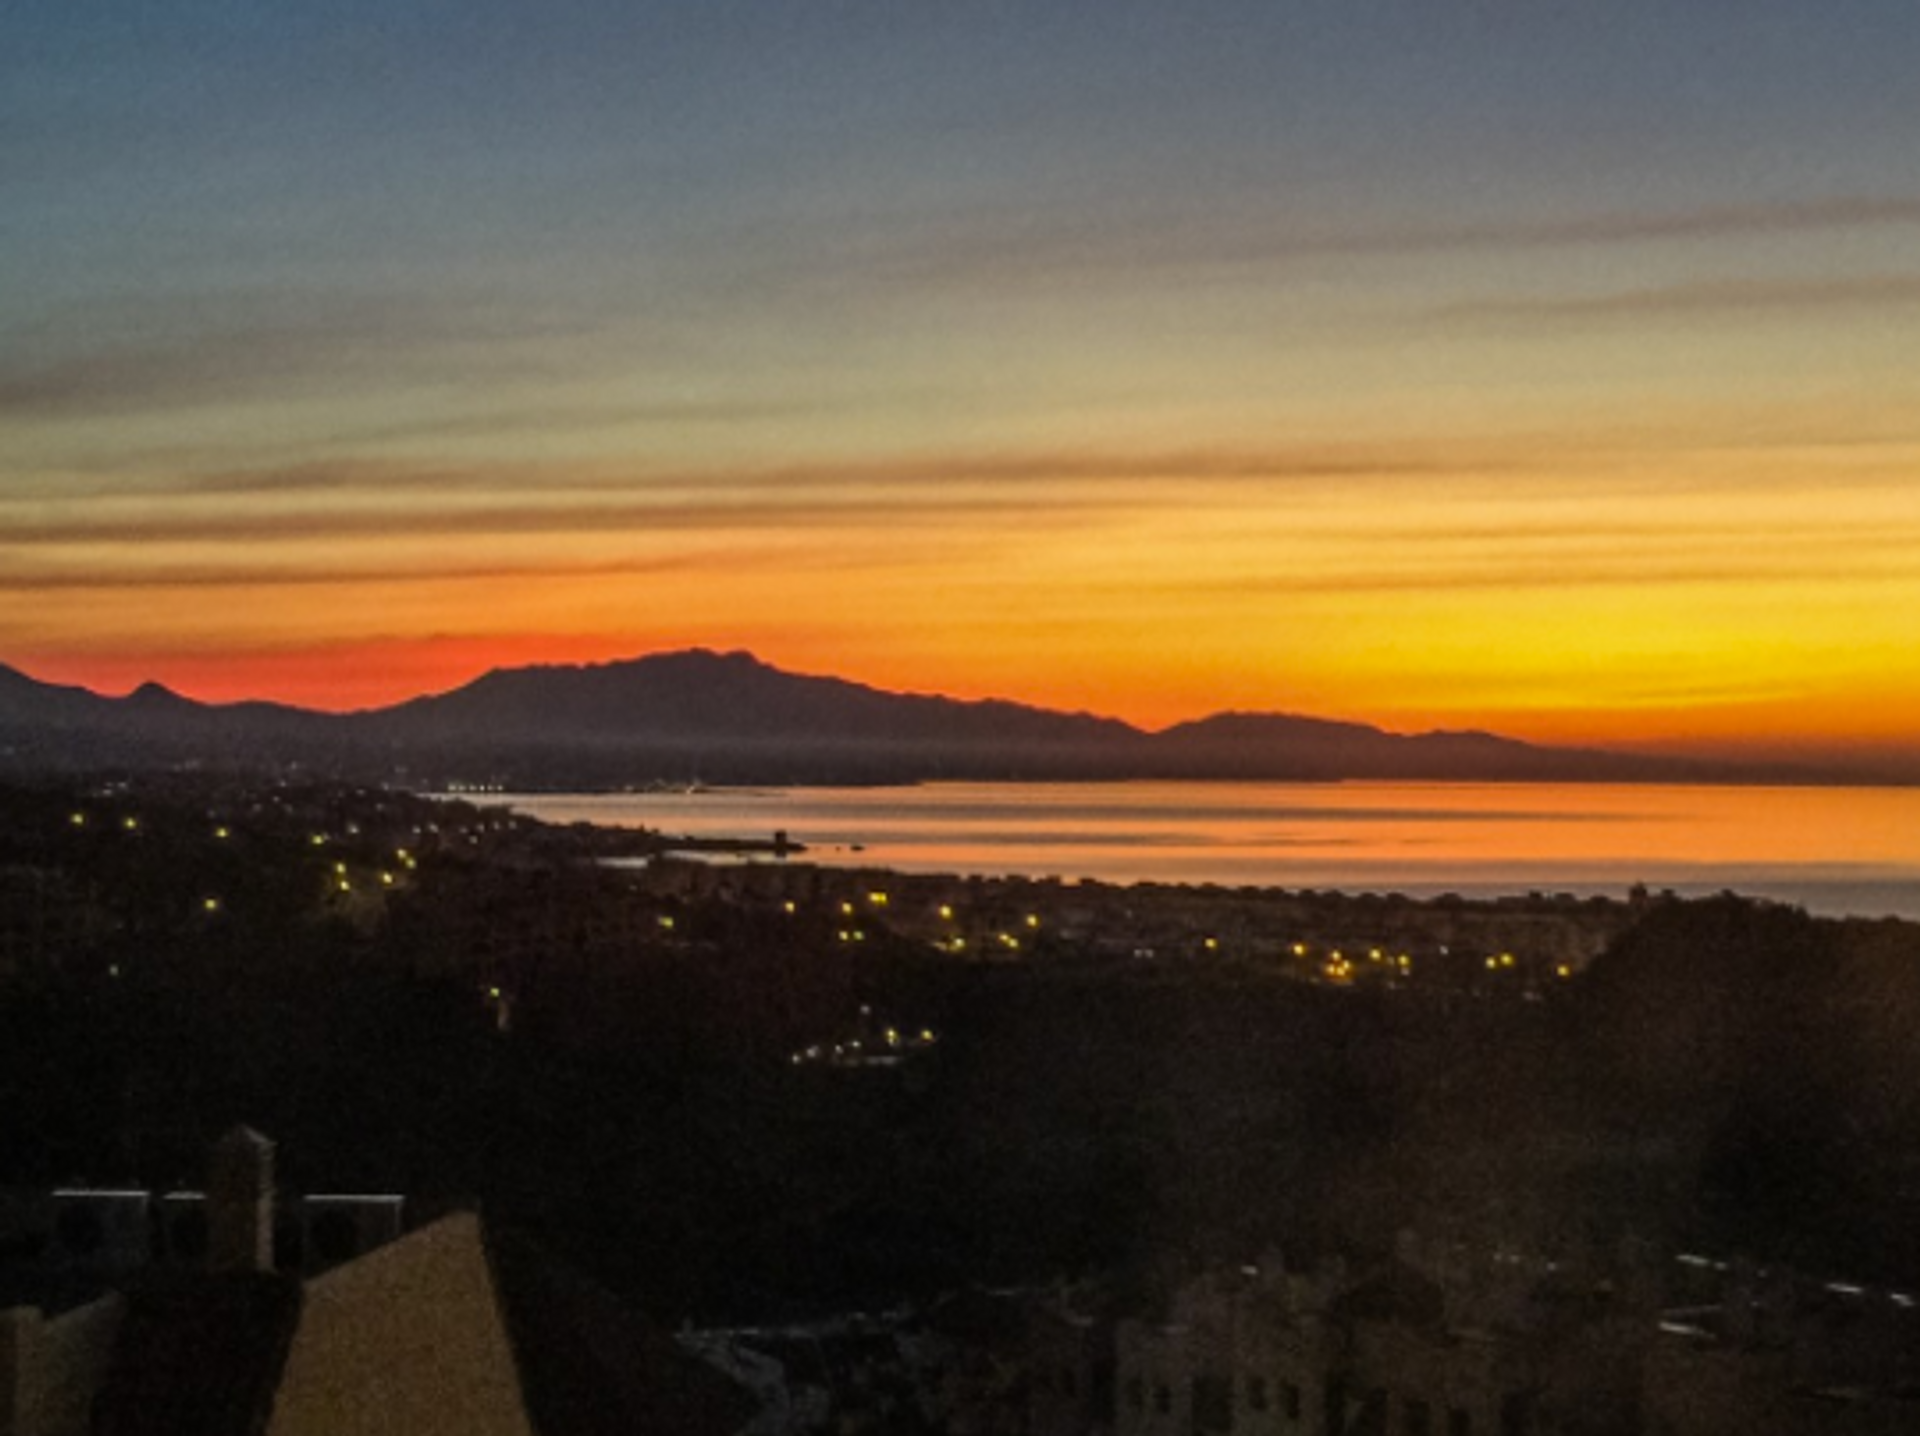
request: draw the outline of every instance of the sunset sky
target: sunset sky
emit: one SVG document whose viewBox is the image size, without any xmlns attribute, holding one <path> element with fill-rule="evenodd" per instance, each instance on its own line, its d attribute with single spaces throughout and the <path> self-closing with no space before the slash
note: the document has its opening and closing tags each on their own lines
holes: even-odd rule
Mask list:
<svg viewBox="0 0 1920 1436">
<path fill-rule="evenodd" d="M 114 693 L 152 677 L 192 695 L 359 707 L 456 685 L 499 663 L 601 660 L 698 643 L 881 685 L 1092 708 L 1152 725 L 1228 707 L 1319 713 L 1406 728 L 1476 725 L 1540 740 L 1786 751 L 1920 749 L 1920 14 L 1913 0 L 854 1 L 19 0 L 0 59 L 0 663 Z"/>
</svg>

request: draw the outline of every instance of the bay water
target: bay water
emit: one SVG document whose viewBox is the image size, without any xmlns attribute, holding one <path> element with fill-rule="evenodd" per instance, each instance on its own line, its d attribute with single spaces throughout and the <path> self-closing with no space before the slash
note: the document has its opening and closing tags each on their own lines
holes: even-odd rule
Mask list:
<svg viewBox="0 0 1920 1436">
<path fill-rule="evenodd" d="M 494 800 L 546 821 L 651 828 L 677 837 L 769 839 L 778 831 L 806 849 L 796 860 L 924 872 L 1168 882 L 1477 896 L 1543 891 L 1622 896 L 1635 883 L 1692 896 L 1729 890 L 1797 904 L 1823 915 L 1920 917 L 1920 789 L 1573 784 L 1120 782 L 1116 783 L 936 783 L 897 787 L 502 796 Z"/>
</svg>

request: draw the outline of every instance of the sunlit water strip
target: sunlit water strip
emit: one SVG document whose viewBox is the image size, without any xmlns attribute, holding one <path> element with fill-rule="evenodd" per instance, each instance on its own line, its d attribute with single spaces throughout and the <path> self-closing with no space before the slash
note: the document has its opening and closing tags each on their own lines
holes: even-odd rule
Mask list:
<svg viewBox="0 0 1920 1436">
<path fill-rule="evenodd" d="M 908 787 L 505 796 L 495 799 L 543 820 L 654 828 L 675 835 L 768 839 L 778 830 L 807 847 L 806 860 L 923 871 L 1438 894 L 1484 895 L 1535 890 L 1622 895 L 1634 882 L 1694 895 L 1728 889 L 1800 904 L 1818 913 L 1920 917 L 1920 789 L 1510 784 L 1264 784 L 1141 782 L 1082 784 L 939 783 Z"/>
</svg>

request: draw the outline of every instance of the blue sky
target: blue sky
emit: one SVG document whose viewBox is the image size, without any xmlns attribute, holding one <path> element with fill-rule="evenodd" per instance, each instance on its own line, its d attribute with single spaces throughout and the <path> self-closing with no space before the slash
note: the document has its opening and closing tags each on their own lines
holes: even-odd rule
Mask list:
<svg viewBox="0 0 1920 1436">
<path fill-rule="evenodd" d="M 489 654 L 595 656 L 702 640 L 871 678 L 1166 712 L 1207 698 L 1427 721 L 1478 715 L 1542 733 L 1712 734 L 1829 732 L 1847 701 L 1920 714 L 1920 700 L 1868 675 L 1913 635 L 1888 620 L 1920 521 L 1910 480 L 1920 357 L 1920 7 L 1884 0 L 1094 4 L 28 4 L 15 6 L 0 78 L 0 583 L 20 599 L 0 621 L 0 659 L 108 687 L 150 672 L 199 691 L 354 701 L 455 680 Z M 1499 611 L 1551 602 L 1558 623 L 1502 651 Z M 1767 590 L 1760 554 L 1802 544 L 1800 588 Z M 1266 581 L 1282 567 L 1318 586 L 1280 606 Z M 1406 591 L 1445 592 L 1404 641 Z M 460 587 L 458 574 L 516 574 L 511 589 Z M 687 574 L 725 573 L 739 600 Z"/>
</svg>

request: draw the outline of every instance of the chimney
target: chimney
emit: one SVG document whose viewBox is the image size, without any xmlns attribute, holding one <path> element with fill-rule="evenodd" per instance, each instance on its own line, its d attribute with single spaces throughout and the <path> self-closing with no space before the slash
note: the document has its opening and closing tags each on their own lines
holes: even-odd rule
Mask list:
<svg viewBox="0 0 1920 1436">
<path fill-rule="evenodd" d="M 207 1195 L 209 1269 L 216 1272 L 266 1272 L 274 1269 L 273 1236 L 273 1143 L 250 1127 L 236 1126 L 214 1146 Z"/>
</svg>

